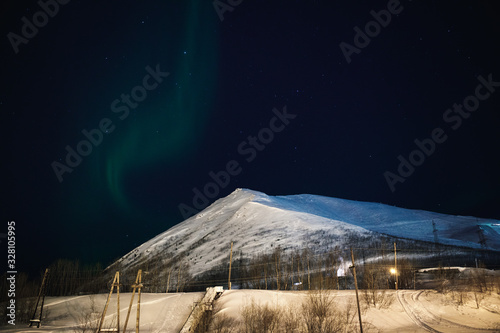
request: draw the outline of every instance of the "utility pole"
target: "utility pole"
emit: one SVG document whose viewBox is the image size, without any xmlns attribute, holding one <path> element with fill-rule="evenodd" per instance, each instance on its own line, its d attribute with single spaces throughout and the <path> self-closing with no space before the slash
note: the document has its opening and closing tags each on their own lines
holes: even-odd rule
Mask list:
<svg viewBox="0 0 500 333">
<path fill-rule="evenodd" d="M 264 270 L 265 278 L 265 290 L 269 289 L 268 288 L 267 277 L 267 264 L 266 262 L 266 266 Z"/>
<path fill-rule="evenodd" d="M 123 332 L 125 333 L 127 327 L 130 314 L 131 311 L 136 290 L 138 290 L 137 312 L 136 317 L 136 333 L 139 333 L 140 313 L 141 290 L 142 286 L 143 288 L 142 279 L 142 270 L 140 269 L 139 268 L 138 273 L 135 282 L 136 283 L 132 285 L 133 289 L 133 290 L 128 310 L 125 322 L 123 329 Z"/>
<path fill-rule="evenodd" d="M 300 270 L 300 256 L 297 256 L 297 271 L 298 281 L 301 282 L 302 282 L 302 279 L 301 278 L 299 268 Z"/>
<path fill-rule="evenodd" d="M 480 243 L 482 248 L 487 248 L 487 241 L 484 235 L 484 232 L 482 228 L 478 224 L 478 229 L 479 243 Z"/>
<path fill-rule="evenodd" d="M 309 255 L 307 259 L 308 269 L 308 290 L 310 290 L 310 270 L 309 259 Z"/>
<path fill-rule="evenodd" d="M 356 273 L 356 269 L 354 261 L 354 257 L 352 248 L 352 246 L 350 250 L 351 252 L 352 266 L 353 270 L 354 280 L 355 284 L 356 296 L 357 305 L 359 322 L 360 328 L 360 332 L 363 333 L 362 322 L 360 308 L 358 292 L 357 278 Z"/>
<path fill-rule="evenodd" d="M 30 320 L 30 324 L 29 327 L 32 327 L 36 322 L 38 328 L 40 327 L 41 323 L 43 310 L 48 280 L 49 271 L 49 267 L 45 271 L 42 282 L 39 292 L 37 300 L 33 314 Z M 40 301 L 41 299 L 41 305 L 38 319 L 36 318 L 36 314 Z"/>
<path fill-rule="evenodd" d="M 437 246 L 438 242 L 438 233 L 437 235 L 438 229 L 437 231 L 436 225 L 433 219 L 432 222 L 433 230 L 434 238 L 434 242 Z"/>
<path fill-rule="evenodd" d="M 414 290 L 416 290 L 416 270 L 414 270 Z"/>
<path fill-rule="evenodd" d="M 397 257 L 396 242 L 394 242 L 394 248 L 395 264 L 395 280 L 396 278 L 395 284 L 395 288 L 397 292 L 398 289 L 398 276 L 397 261 Z"/>
<path fill-rule="evenodd" d="M 177 283 L 176 293 L 180 292 L 179 291 L 180 281 L 180 275 L 182 263 L 182 260 L 179 264 L 178 270 Z"/>
<path fill-rule="evenodd" d="M 173 269 L 173 266 L 171 267 L 170 268 L 167 281 L 166 293 L 168 293 L 169 289 L 170 281 L 171 274 Z"/>
<path fill-rule="evenodd" d="M 119 288 L 120 284 L 119 277 L 119 272 L 118 270 L 115 274 L 113 281 L 111 285 L 111 289 L 106 302 L 102 315 L 100 319 L 98 328 L 96 332 L 98 333 L 102 332 L 107 331 L 102 329 L 106 315 L 111 296 L 113 293 L 114 288 L 116 287 L 117 291 L 117 321 L 116 325 L 117 325 L 116 329 L 111 329 L 111 331 L 119 333 L 120 331 L 119 325 L 120 323 L 120 307 Z"/>
<path fill-rule="evenodd" d="M 275 258 L 275 268 L 276 276 L 277 290 L 280 290 L 280 274 L 281 256 L 281 251 L 280 247 L 277 247 L 275 250 L 274 254 Z"/>
<path fill-rule="evenodd" d="M 229 267 L 228 284 L 228 290 L 231 290 L 231 272 L 232 260 L 232 256 L 233 242 L 231 242 L 230 257 Z"/>
</svg>

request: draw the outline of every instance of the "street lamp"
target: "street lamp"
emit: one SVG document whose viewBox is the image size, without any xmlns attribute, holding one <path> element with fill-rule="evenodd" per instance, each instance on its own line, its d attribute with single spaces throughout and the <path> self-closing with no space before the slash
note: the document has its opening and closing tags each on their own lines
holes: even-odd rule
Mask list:
<svg viewBox="0 0 500 333">
<path fill-rule="evenodd" d="M 398 273 L 396 268 L 391 268 L 390 271 L 391 274 L 394 275 L 395 275 L 395 289 L 398 290 L 398 276 L 397 272 Z"/>
</svg>

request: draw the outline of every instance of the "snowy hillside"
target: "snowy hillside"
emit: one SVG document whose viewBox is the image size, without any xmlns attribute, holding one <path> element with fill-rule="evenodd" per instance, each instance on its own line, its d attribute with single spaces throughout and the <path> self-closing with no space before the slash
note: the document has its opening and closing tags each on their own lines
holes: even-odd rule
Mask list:
<svg viewBox="0 0 500 333">
<path fill-rule="evenodd" d="M 230 241 L 234 242 L 234 248 L 242 257 L 272 251 L 274 247 L 291 248 L 319 244 L 321 240 L 328 239 L 329 246 L 346 245 L 341 243 L 354 235 L 360 237 L 374 235 L 381 233 L 394 236 L 433 242 L 436 235 L 439 243 L 476 248 L 480 248 L 480 238 L 486 240 L 486 246 L 491 249 L 500 250 L 500 221 L 447 215 L 424 211 L 404 209 L 375 203 L 361 202 L 306 194 L 285 196 L 269 196 L 263 193 L 246 189 L 238 189 L 226 197 L 219 199 L 203 211 L 162 233 L 138 247 L 116 262 L 125 268 L 135 266 L 153 258 L 168 259 L 181 256 L 190 266 L 190 272 L 195 275 L 210 269 L 221 263 L 229 254 Z"/>
</svg>

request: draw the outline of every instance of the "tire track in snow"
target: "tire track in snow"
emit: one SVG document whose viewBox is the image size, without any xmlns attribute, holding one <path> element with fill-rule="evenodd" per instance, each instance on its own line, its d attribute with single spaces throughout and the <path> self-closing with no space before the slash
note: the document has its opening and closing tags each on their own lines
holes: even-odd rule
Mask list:
<svg viewBox="0 0 500 333">
<path fill-rule="evenodd" d="M 68 302 L 72 301 L 76 299 L 85 297 L 87 295 L 80 295 L 82 296 L 78 296 L 66 299 L 55 301 L 49 303 L 44 305 L 44 307 L 51 307 L 55 305 L 62 304 L 60 303 Z"/>
<path fill-rule="evenodd" d="M 490 312 L 496 314 L 500 314 L 500 312 L 496 311 L 496 310 L 484 305 L 480 305 L 481 307 Z"/>
<path fill-rule="evenodd" d="M 441 317 L 438 317 L 425 308 L 425 306 L 422 306 L 422 309 L 431 317 L 438 322 L 446 324 L 448 328 L 458 328 L 472 330 L 475 332 L 498 332 L 498 330 L 494 329 L 483 328 L 479 328 L 465 325 L 454 322 Z M 420 295 L 425 291 L 421 291 L 416 293 L 412 293 L 412 298 L 414 302 L 418 302 Z"/>
<path fill-rule="evenodd" d="M 419 319 L 417 315 L 410 307 L 408 303 L 404 297 L 404 294 L 401 294 L 400 291 L 396 291 L 396 293 L 398 300 L 406 313 L 411 320 L 417 325 L 422 328 L 430 332 L 438 333 L 442 333 L 441 332 L 434 329 Z"/>
</svg>

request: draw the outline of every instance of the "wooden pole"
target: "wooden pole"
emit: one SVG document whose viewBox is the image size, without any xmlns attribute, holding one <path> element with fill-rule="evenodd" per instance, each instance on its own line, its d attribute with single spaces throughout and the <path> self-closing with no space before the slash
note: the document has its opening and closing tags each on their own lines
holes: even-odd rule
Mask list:
<svg viewBox="0 0 500 333">
<path fill-rule="evenodd" d="M 136 332 L 138 333 L 139 329 L 140 306 L 140 300 L 142 284 L 142 271 L 140 268 L 136 277 L 135 283 L 133 286 L 132 284 L 133 290 L 128 310 L 123 330 L 123 332 L 125 332 L 128 324 L 129 317 L 133 303 L 134 297 L 137 289 L 138 291 L 138 301 L 137 305 L 136 326 Z"/>
<path fill-rule="evenodd" d="M 277 248 L 275 252 L 276 253 L 275 258 L 275 267 L 277 283 L 277 290 L 280 290 L 280 278 L 279 274 L 280 272 L 279 268 L 280 262 L 280 255 L 279 248 Z"/>
<path fill-rule="evenodd" d="M 297 272 L 298 280 L 301 284 L 302 280 L 300 274 L 300 256 L 298 256 L 297 259 Z"/>
<path fill-rule="evenodd" d="M 309 255 L 307 259 L 308 269 L 308 290 L 310 290 L 310 270 L 309 259 Z"/>
<path fill-rule="evenodd" d="M 397 257 L 396 242 L 394 242 L 394 249 L 395 265 L 395 286 L 396 292 L 398 289 L 398 276 L 397 261 Z"/>
<path fill-rule="evenodd" d="M 416 270 L 414 270 L 414 290 L 416 290 Z"/>
<path fill-rule="evenodd" d="M 118 315 L 117 320 L 118 318 L 117 327 L 117 332 L 119 333 L 119 272 L 118 270 L 115 274 L 112 285 L 111 284 L 111 289 L 106 302 L 105 307 L 102 314 L 97 332 L 101 332 L 102 327 L 109 303 L 112 294 L 115 286 L 117 287 L 117 307 Z"/>
<path fill-rule="evenodd" d="M 265 278 L 265 290 L 269 289 L 268 288 L 267 277 L 267 264 L 266 262 L 266 266 L 264 270 Z"/>
<path fill-rule="evenodd" d="M 39 317 L 39 323 L 38 323 L 37 327 L 38 329 L 41 323 L 44 305 L 44 301 L 45 299 L 47 282 L 48 282 L 49 269 L 47 268 L 45 272 L 44 277 L 42 283 L 42 288 L 43 288 L 41 305 Z"/>
<path fill-rule="evenodd" d="M 119 288 L 120 284 L 119 273 L 118 271 L 116 274 L 116 284 L 115 284 L 117 288 L 117 333 L 121 332 L 120 331 L 119 327 L 120 321 L 120 299 Z"/>
<path fill-rule="evenodd" d="M 136 333 L 139 333 L 140 314 L 140 305 L 141 297 L 142 279 L 142 270 L 139 270 L 138 275 L 138 281 L 139 279 L 138 286 L 136 283 L 136 285 L 138 288 L 138 301 L 137 306 L 136 325 Z"/>
<path fill-rule="evenodd" d="M 231 290 L 231 274 L 232 260 L 232 256 L 233 242 L 231 242 L 230 255 L 229 269 L 228 282 L 228 290 Z"/>
<path fill-rule="evenodd" d="M 363 333 L 362 322 L 360 308 L 358 291 L 357 278 L 356 273 L 356 269 L 354 261 L 354 257 L 352 248 L 351 246 L 350 252 L 351 250 L 351 255 L 353 271 L 355 286 L 356 293 L 356 297 L 358 313 L 359 322 L 360 328 L 360 332 Z"/>
<path fill-rule="evenodd" d="M 172 266 L 169 271 L 167 282 L 166 293 L 168 293 L 169 289 L 170 279 L 173 268 Z"/>
<path fill-rule="evenodd" d="M 177 285 L 177 286 L 176 292 L 178 293 L 179 292 L 180 278 L 180 274 L 182 263 L 183 262 L 180 262 L 178 270 Z"/>
<path fill-rule="evenodd" d="M 135 295 L 136 289 L 134 286 L 133 291 L 131 297 L 130 304 L 129 302 L 129 307 L 127 313 L 126 319 L 124 325 L 123 332 L 125 332 L 128 324 L 129 317 L 133 303 L 133 302 Z M 137 278 L 136 280 L 136 285 L 137 283 Z"/>
<path fill-rule="evenodd" d="M 47 268 L 45 271 L 42 281 L 37 300 L 33 314 L 31 318 L 29 327 L 33 327 L 31 326 L 35 323 L 37 323 L 37 328 L 39 328 L 41 323 L 44 304 L 44 302 L 46 291 L 46 287 L 48 280 L 49 269 Z M 38 307 L 40 300 L 40 298 L 42 298 L 40 311 L 39 318 L 37 319 L 35 318 Z"/>
</svg>

